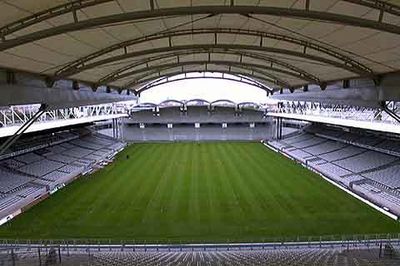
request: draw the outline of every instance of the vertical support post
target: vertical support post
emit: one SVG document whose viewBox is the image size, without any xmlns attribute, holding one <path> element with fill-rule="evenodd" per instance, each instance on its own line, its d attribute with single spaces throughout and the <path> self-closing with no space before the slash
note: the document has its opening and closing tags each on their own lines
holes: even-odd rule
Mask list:
<svg viewBox="0 0 400 266">
<path fill-rule="evenodd" d="M 42 265 L 41 260 L 41 254 L 40 247 L 38 247 L 38 255 L 39 265 Z"/>
<path fill-rule="evenodd" d="M 15 257 L 14 248 L 12 248 L 11 251 L 11 255 L 12 265 L 15 266 Z"/>
<path fill-rule="evenodd" d="M 88 262 L 90 266 L 91 263 L 91 259 L 90 248 L 87 249 L 88 253 Z"/>
<path fill-rule="evenodd" d="M 113 138 L 117 137 L 116 136 L 115 127 L 115 120 L 113 117 L 112 122 L 113 134 Z"/>
<path fill-rule="evenodd" d="M 119 135 L 118 128 L 118 121 L 115 117 L 114 121 L 115 119 L 115 130 L 116 134 L 115 138 L 119 139 L 118 138 L 118 133 Z"/>
<path fill-rule="evenodd" d="M 114 137 L 114 121 L 112 118 L 111 122 L 112 122 L 111 126 L 112 132 L 112 137 Z"/>
<path fill-rule="evenodd" d="M 61 253 L 60 244 L 58 247 L 58 252 L 59 262 L 61 265 L 62 260 L 61 257 Z"/>
<path fill-rule="evenodd" d="M 277 127 L 278 133 L 278 139 L 281 139 L 281 119 L 282 118 L 278 117 L 278 129 Z"/>
<path fill-rule="evenodd" d="M 121 119 L 117 118 L 115 120 L 117 124 L 117 138 L 120 139 L 121 137 L 121 129 L 120 125 L 121 126 L 120 120 Z"/>
<path fill-rule="evenodd" d="M 123 123 L 123 119 L 121 118 L 119 118 L 119 123 L 120 135 L 120 139 L 123 140 L 124 139 L 123 134 L 123 128 L 124 130 L 123 126 L 124 124 Z"/>
<path fill-rule="evenodd" d="M 117 118 L 113 118 L 113 124 L 114 132 L 113 137 L 117 139 L 119 134 L 118 125 L 118 120 Z"/>
<path fill-rule="evenodd" d="M 280 117 L 276 117 L 276 139 L 280 140 L 281 138 L 282 140 L 282 118 Z"/>
<path fill-rule="evenodd" d="M 115 124 L 115 120 L 113 117 L 112 122 L 112 134 L 113 138 L 116 138 L 116 133 Z"/>
<path fill-rule="evenodd" d="M 118 138 L 118 132 L 119 134 L 118 129 L 118 121 L 119 120 L 115 119 L 115 123 L 116 135 L 117 140 Z"/>
</svg>

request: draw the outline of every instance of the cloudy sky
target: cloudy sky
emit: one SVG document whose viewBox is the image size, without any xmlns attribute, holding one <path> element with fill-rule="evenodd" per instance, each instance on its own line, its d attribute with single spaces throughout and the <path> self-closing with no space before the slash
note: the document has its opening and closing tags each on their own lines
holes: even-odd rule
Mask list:
<svg viewBox="0 0 400 266">
<path fill-rule="evenodd" d="M 260 103 L 265 103 L 267 100 L 266 92 L 263 90 L 253 86 L 233 81 L 202 78 L 194 79 L 177 81 L 161 85 L 148 90 L 141 93 L 140 102 L 148 102 L 159 103 L 164 100 L 168 99 L 185 100 L 199 98 L 211 101 L 222 99 L 228 99 L 237 102 L 241 102 L 248 101 Z"/>
</svg>

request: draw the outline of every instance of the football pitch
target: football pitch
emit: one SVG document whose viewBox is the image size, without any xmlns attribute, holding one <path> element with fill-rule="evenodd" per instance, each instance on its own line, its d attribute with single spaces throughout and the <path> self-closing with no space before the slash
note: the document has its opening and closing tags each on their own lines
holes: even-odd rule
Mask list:
<svg viewBox="0 0 400 266">
<path fill-rule="evenodd" d="M 332 185 L 320 177 L 292 161 L 268 149 L 260 143 L 232 142 L 210 143 L 135 144 L 128 147 L 118 155 L 114 163 L 91 175 L 82 177 L 0 228 L 0 238 L 29 239 L 110 239 L 114 241 L 125 240 L 150 243 L 159 242 L 224 242 L 228 241 L 243 242 L 264 241 L 284 237 L 355 234 L 390 233 L 400 232 L 399 224 Z"/>
</svg>

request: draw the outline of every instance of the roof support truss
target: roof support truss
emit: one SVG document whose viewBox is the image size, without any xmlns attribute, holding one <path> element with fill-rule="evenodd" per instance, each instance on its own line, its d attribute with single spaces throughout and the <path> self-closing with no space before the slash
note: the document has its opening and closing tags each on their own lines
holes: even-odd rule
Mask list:
<svg viewBox="0 0 400 266">
<path fill-rule="evenodd" d="M 88 64 L 82 67 L 79 72 L 88 69 L 94 68 L 99 66 L 126 59 L 133 59 L 140 56 L 150 56 L 154 54 L 168 53 L 174 51 L 201 50 L 207 52 L 215 48 L 220 49 L 236 50 L 249 52 L 252 51 L 264 52 L 280 54 L 293 56 L 306 59 L 311 60 L 329 65 L 334 66 L 338 68 L 345 69 L 351 72 L 355 70 L 347 65 L 340 62 L 328 59 L 327 58 L 310 54 L 305 54 L 301 52 L 285 49 L 276 48 L 268 47 L 261 47 L 257 45 L 246 45 L 224 44 L 209 44 L 199 45 L 195 45 L 185 45 L 168 47 L 164 47 L 132 52 L 100 60 L 94 63 Z"/>
<path fill-rule="evenodd" d="M 30 33 L 4 41 L 0 45 L 0 52 L 12 48 L 16 46 L 46 38 L 65 33 L 82 30 L 94 27 L 110 25 L 117 23 L 144 19 L 168 17 L 193 15 L 204 14 L 233 14 L 283 16 L 293 18 L 321 21 L 373 29 L 396 34 L 400 34 L 400 26 L 373 20 L 352 16 L 327 12 L 315 11 L 308 9 L 286 8 L 267 6 L 238 6 L 234 5 L 226 6 L 216 6 L 202 6 L 180 7 L 155 9 L 151 10 L 129 12 L 93 18 L 66 24 Z M 367 1 L 360 2 L 364 5 Z"/>
<path fill-rule="evenodd" d="M 110 58 L 106 61 L 97 59 L 98 58 L 103 58 L 109 53 L 120 50 L 121 52 L 119 56 L 110 57 L 115 59 L 114 61 L 122 59 L 133 52 L 129 53 L 129 47 L 134 45 L 161 39 L 168 39 L 170 44 L 170 40 L 175 37 L 188 35 L 215 34 L 216 37 L 213 45 L 216 46 L 220 44 L 218 35 L 223 34 L 243 35 L 244 36 L 258 37 L 261 39 L 272 39 L 298 45 L 303 47 L 303 53 L 305 57 L 310 54 L 305 51 L 309 50 L 313 50 L 326 55 L 338 64 L 335 65 L 362 76 L 366 76 L 373 75 L 372 70 L 348 56 L 342 53 L 336 51 L 331 48 L 326 47 L 313 42 L 293 37 L 275 33 L 248 30 L 227 28 L 216 28 L 212 29 L 195 29 L 183 30 L 159 33 L 138 38 L 110 46 L 94 53 L 79 59 L 68 64 L 56 72 L 56 76 L 64 77 L 73 75 L 87 69 L 112 61 Z M 261 44 L 262 45 L 254 45 L 261 49 L 262 48 L 269 48 Z M 299 55 L 302 53 L 296 53 Z M 319 57 L 314 57 L 315 59 Z"/>
<path fill-rule="evenodd" d="M 400 6 L 386 2 L 379 0 L 344 0 L 344 1 L 359 5 L 365 6 L 371 8 L 377 9 L 381 11 L 378 19 L 381 23 L 384 14 L 385 12 L 393 15 L 400 16 Z"/>
<path fill-rule="evenodd" d="M 233 81 L 243 83 L 249 85 L 255 86 L 266 91 L 268 93 L 272 93 L 273 89 L 266 86 L 262 83 L 258 81 L 242 75 L 241 73 L 233 72 L 232 71 L 228 72 L 220 71 L 221 76 L 209 75 L 205 72 L 200 76 L 192 77 L 186 75 L 194 72 L 184 72 L 186 73 L 178 72 L 173 72 L 166 75 L 163 75 L 156 79 L 152 78 L 143 80 L 140 82 L 141 86 L 133 91 L 138 95 L 142 92 L 157 86 L 168 83 L 175 82 L 183 80 L 204 78 L 221 79 Z M 178 75 L 183 74 L 185 76 L 172 79 L 170 78 Z M 232 78 L 226 75 L 234 76 L 237 78 Z"/>
<path fill-rule="evenodd" d="M 127 77 L 137 74 L 142 74 L 141 76 L 133 78 L 133 81 L 129 82 L 130 86 L 138 80 L 155 74 L 165 70 L 181 67 L 183 73 L 185 72 L 183 68 L 185 66 L 202 66 L 205 68 L 198 71 L 207 71 L 210 65 L 214 65 L 225 66 L 229 67 L 229 71 L 233 67 L 235 67 L 244 70 L 247 72 L 251 72 L 250 76 L 257 74 L 258 77 L 263 77 L 263 79 L 275 84 L 281 87 L 290 87 L 290 85 L 283 80 L 277 77 L 270 73 L 266 72 L 259 68 L 261 65 L 237 63 L 226 61 L 188 61 L 186 62 L 174 63 L 155 66 L 147 68 L 137 70 L 126 74 L 126 78 Z M 123 87 L 129 87 L 127 84 Z"/>
<path fill-rule="evenodd" d="M 72 17 L 74 17 L 74 21 L 77 22 L 76 15 L 76 11 L 82 9 L 93 6 L 105 3 L 115 1 L 113 0 L 76 0 L 60 5 L 38 12 L 34 14 L 8 24 L 0 28 L 0 38 L 5 42 L 7 35 L 18 31 L 47 20 L 55 17 L 70 13 L 72 13 Z"/>
<path fill-rule="evenodd" d="M 119 75 L 118 77 L 108 81 L 110 82 L 132 76 L 132 77 L 138 74 L 146 73 L 147 72 L 158 71 L 162 69 L 168 68 L 172 68 L 182 66 L 198 64 L 209 64 L 222 65 L 241 68 L 250 69 L 255 72 L 268 76 L 276 80 L 280 80 L 280 84 L 287 86 L 285 87 L 291 86 L 280 79 L 275 77 L 268 72 L 274 72 L 279 73 L 290 76 L 307 81 L 304 77 L 296 73 L 282 69 L 271 67 L 269 65 L 265 65 L 255 64 L 249 63 L 218 60 L 210 60 L 202 61 L 183 61 L 151 66 L 133 70 L 124 73 Z"/>
<path fill-rule="evenodd" d="M 295 66 L 274 58 L 259 54 L 245 51 L 240 51 L 224 49 L 222 50 L 215 49 L 211 49 L 208 53 L 208 58 L 211 58 L 211 55 L 220 54 L 236 55 L 240 57 L 240 63 L 242 63 L 244 58 L 255 59 L 264 62 L 263 68 L 268 67 L 272 68 L 276 66 L 286 71 L 288 70 L 293 73 L 299 78 L 314 84 L 319 84 L 320 80 L 316 76 L 301 69 Z M 136 61 L 133 63 L 123 67 L 99 79 L 98 84 L 106 84 L 114 81 L 124 77 L 125 73 L 130 69 L 133 69 L 139 66 L 147 65 L 146 66 L 154 64 L 155 61 L 173 59 L 179 62 L 184 61 L 180 58 L 186 55 L 191 55 L 202 54 L 207 53 L 202 50 L 190 50 L 186 51 L 178 52 L 164 54 L 147 58 L 143 60 Z"/>
</svg>

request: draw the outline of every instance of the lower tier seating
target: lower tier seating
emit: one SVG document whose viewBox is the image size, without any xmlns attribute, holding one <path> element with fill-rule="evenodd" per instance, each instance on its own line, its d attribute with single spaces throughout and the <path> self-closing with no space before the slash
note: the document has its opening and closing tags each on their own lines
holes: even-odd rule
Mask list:
<svg viewBox="0 0 400 266">
<path fill-rule="evenodd" d="M 104 161 L 124 147 L 126 144 L 119 141 L 99 134 L 92 134 L 84 136 L 80 139 L 73 138 L 68 141 L 20 155 L 14 158 L 8 158 L 0 161 L 0 219 L 3 218 L 5 211 L 9 208 L 20 207 L 24 207 L 20 204 L 25 204 L 27 198 L 34 196 L 40 191 L 49 191 L 61 184 L 65 183 L 76 176 L 89 170 L 95 165 Z"/>
</svg>

